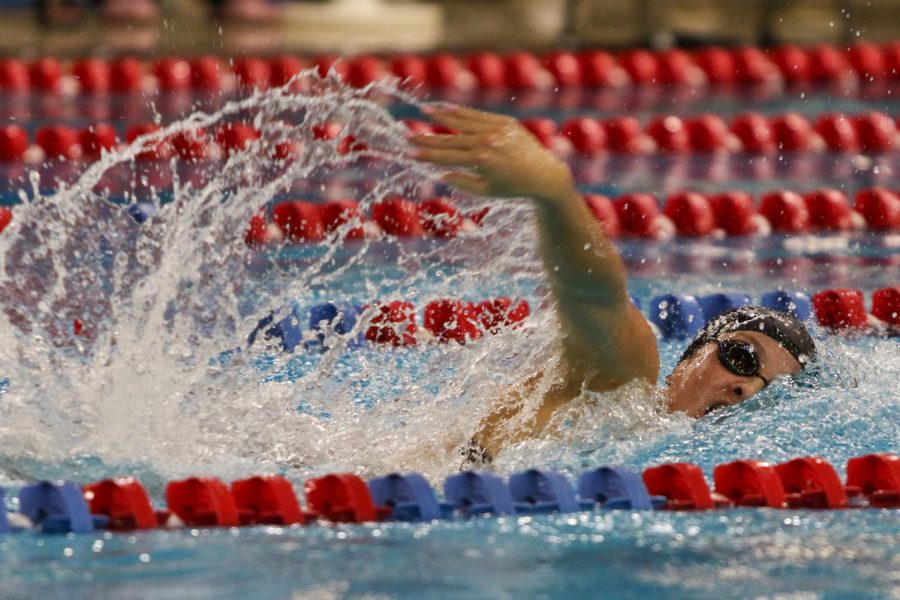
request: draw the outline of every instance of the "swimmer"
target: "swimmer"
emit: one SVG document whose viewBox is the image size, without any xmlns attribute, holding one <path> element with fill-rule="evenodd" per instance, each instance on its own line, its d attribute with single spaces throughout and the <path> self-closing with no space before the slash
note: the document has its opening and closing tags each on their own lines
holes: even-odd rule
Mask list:
<svg viewBox="0 0 900 600">
<path fill-rule="evenodd" d="M 465 455 L 475 462 L 487 462 L 507 444 L 539 435 L 556 411 L 584 392 L 608 392 L 635 381 L 655 387 L 660 367 L 656 337 L 649 323 L 628 298 L 625 267 L 616 249 L 587 208 L 575 186 L 571 171 L 514 118 L 455 106 L 428 107 L 427 111 L 433 120 L 459 133 L 449 134 L 421 134 L 410 137 L 413 158 L 452 169 L 442 180 L 470 193 L 486 196 L 530 199 L 536 207 L 540 252 L 562 327 L 559 384 L 545 393 L 533 417 L 512 433 L 502 426 L 521 411 L 521 399 L 514 396 L 501 399 L 482 423 Z M 777 377 L 800 373 L 815 354 L 815 345 L 802 323 L 790 315 L 759 307 L 742 307 L 711 320 L 689 346 L 661 390 L 666 410 L 699 418 L 715 410 L 739 403 L 768 387 Z M 540 374 L 525 383 L 526 390 L 534 390 Z"/>
</svg>

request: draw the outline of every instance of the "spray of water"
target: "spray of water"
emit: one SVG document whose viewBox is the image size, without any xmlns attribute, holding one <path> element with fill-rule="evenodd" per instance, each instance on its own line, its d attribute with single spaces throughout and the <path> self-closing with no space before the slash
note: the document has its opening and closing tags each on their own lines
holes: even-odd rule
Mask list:
<svg viewBox="0 0 900 600">
<path fill-rule="evenodd" d="M 512 293 L 538 275 L 526 206 L 511 202 L 495 207 L 489 224 L 467 237 L 443 242 L 406 242 L 389 238 L 353 244 L 334 239 L 313 249 L 249 250 L 242 239 L 249 217 L 272 198 L 356 193 L 365 212 L 372 203 L 392 194 L 427 196 L 435 191 L 436 171 L 404 158 L 405 130 L 386 110 L 389 103 L 417 104 L 394 85 L 353 89 L 307 72 L 290 85 L 231 103 L 215 114 L 194 114 L 97 161 L 74 183 L 43 197 L 34 177 L 34 199 L 22 206 L 0 242 L 0 289 L 2 293 L 0 363 L 11 384 L 1 399 L 0 444 L 8 458 L 24 457 L 47 463 L 86 453 L 108 464 L 140 462 L 167 476 L 201 472 L 233 474 L 250 470 L 294 468 L 307 473 L 335 467 L 368 473 L 403 467 L 445 472 L 460 463 L 452 449 L 470 436 L 497 390 L 542 366 L 554 341 L 540 332 L 553 315 L 545 309 L 523 330 L 492 337 L 466 347 L 421 343 L 416 350 L 366 349 L 349 353 L 340 339 L 324 355 L 272 355 L 259 348 L 246 348 L 245 337 L 263 315 L 325 300 L 361 303 L 377 299 L 481 298 Z M 176 134 L 204 135 L 232 121 L 251 122 L 263 135 L 244 149 L 217 163 L 141 161 L 141 155 Z M 318 139 L 315 128 L 336 121 L 356 143 L 349 153 L 341 153 L 339 140 Z M 152 201 L 158 214 L 142 225 L 127 217 L 125 204 Z M 303 148 L 296 158 L 277 158 L 285 142 Z M 225 362 L 215 359 L 224 350 L 245 346 Z M 352 175 L 363 172 L 375 183 L 355 184 Z M 84 325 L 79 335 L 72 331 L 75 319 Z M 481 201 L 460 197 L 456 201 L 468 205 Z M 277 376 L 293 370 L 304 376 Z"/>
</svg>

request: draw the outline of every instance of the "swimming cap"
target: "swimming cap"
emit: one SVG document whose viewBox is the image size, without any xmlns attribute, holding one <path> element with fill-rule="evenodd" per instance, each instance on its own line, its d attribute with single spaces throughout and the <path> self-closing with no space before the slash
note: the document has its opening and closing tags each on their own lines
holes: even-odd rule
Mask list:
<svg viewBox="0 0 900 600">
<path fill-rule="evenodd" d="M 808 361 L 816 355 L 815 344 L 802 322 L 789 314 L 758 306 L 743 306 L 723 313 L 709 321 L 686 349 L 679 362 L 683 361 L 691 356 L 701 347 L 709 342 L 718 340 L 723 334 L 740 331 L 754 331 L 763 333 L 777 342 L 784 348 L 805 368 Z"/>
</svg>

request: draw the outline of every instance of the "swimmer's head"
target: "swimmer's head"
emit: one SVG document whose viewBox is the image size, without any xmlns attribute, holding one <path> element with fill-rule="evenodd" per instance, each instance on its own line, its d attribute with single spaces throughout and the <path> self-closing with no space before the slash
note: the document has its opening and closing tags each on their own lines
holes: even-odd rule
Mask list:
<svg viewBox="0 0 900 600">
<path fill-rule="evenodd" d="M 778 376 L 800 373 L 815 355 L 815 344 L 803 324 L 791 315 L 762 307 L 748 306 L 726 312 L 711 320 L 690 344 L 666 382 L 666 398 L 668 410 L 682 412 L 697 418 L 719 408 L 736 404 L 759 392 Z"/>
</svg>

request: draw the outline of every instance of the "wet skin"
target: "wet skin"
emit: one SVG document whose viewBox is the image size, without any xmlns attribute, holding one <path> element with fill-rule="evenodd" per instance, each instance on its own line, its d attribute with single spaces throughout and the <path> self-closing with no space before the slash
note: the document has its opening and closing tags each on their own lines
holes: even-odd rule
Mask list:
<svg viewBox="0 0 900 600">
<path fill-rule="evenodd" d="M 761 378 L 756 376 L 745 377 L 730 372 L 718 359 L 718 345 L 714 342 L 708 343 L 687 360 L 679 364 L 667 378 L 665 391 L 666 405 L 670 412 L 682 412 L 697 419 L 716 409 L 737 404 L 759 392 L 765 387 L 764 379 L 770 382 L 780 376 L 798 374 L 803 368 L 796 359 L 773 339 L 762 333 L 750 331 L 740 331 L 723 335 L 721 339 L 733 339 L 749 343 L 759 357 Z"/>
</svg>

